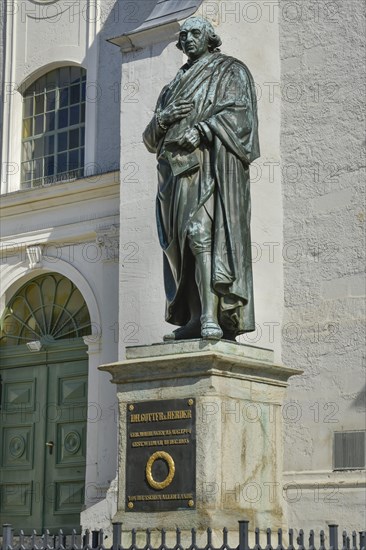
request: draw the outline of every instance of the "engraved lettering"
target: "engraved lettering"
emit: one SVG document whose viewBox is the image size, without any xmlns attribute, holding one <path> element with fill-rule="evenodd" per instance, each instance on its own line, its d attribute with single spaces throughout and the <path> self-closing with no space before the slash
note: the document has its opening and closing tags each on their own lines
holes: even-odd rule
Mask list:
<svg viewBox="0 0 366 550">
<path fill-rule="evenodd" d="M 186 410 L 181 410 L 162 412 L 157 412 L 136 414 L 132 414 L 130 420 L 131 423 L 154 422 L 173 420 L 190 419 L 192 418 L 192 409 Z"/>
<path fill-rule="evenodd" d="M 141 495 L 127 496 L 129 502 L 143 501 L 174 500 L 189 500 L 194 498 L 194 495 L 191 493 L 185 493 L 181 494 L 163 494 Z"/>
<path fill-rule="evenodd" d="M 133 432 L 130 434 L 130 438 L 149 437 L 154 437 L 173 436 L 191 434 L 191 429 L 176 429 L 174 430 L 156 430 L 141 432 Z"/>
</svg>

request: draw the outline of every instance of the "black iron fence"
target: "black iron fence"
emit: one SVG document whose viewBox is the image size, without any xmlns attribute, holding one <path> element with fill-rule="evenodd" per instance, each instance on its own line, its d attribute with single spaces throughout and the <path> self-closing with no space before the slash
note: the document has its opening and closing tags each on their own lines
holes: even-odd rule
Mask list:
<svg viewBox="0 0 366 550">
<path fill-rule="evenodd" d="M 193 528 L 190 533 L 190 544 L 182 543 L 181 529 L 176 529 L 174 534 L 175 544 L 167 544 L 167 531 L 163 528 L 160 532 L 160 544 L 153 544 L 152 535 L 156 535 L 157 531 L 148 529 L 145 532 L 145 544 L 137 543 L 137 536 L 142 534 L 135 529 L 127 532 L 130 541 L 123 546 L 122 539 L 122 523 L 113 523 L 113 541 L 108 542 L 103 530 L 89 531 L 79 535 L 75 530 L 71 535 L 65 535 L 61 530 L 56 534 L 51 534 L 48 530 L 41 536 L 34 531 L 32 535 L 26 536 L 22 531 L 16 536 L 11 525 L 4 525 L 1 546 L 1 550 L 366 550 L 366 530 L 355 532 L 339 531 L 338 525 L 328 525 L 328 534 L 322 529 L 316 537 L 314 530 L 310 530 L 307 539 L 303 530 L 299 530 L 297 534 L 291 528 L 286 534 L 286 545 L 281 528 L 274 532 L 268 528 L 265 533 L 256 528 L 254 534 L 254 545 L 249 546 L 250 534 L 249 521 L 239 521 L 239 528 L 235 538 L 240 541 L 237 546 L 230 547 L 228 541 L 228 530 L 224 528 L 222 534 L 222 544 L 215 548 L 212 538 L 213 533 L 209 527 L 206 532 L 204 544 L 200 546 L 197 543 L 198 532 Z"/>
</svg>

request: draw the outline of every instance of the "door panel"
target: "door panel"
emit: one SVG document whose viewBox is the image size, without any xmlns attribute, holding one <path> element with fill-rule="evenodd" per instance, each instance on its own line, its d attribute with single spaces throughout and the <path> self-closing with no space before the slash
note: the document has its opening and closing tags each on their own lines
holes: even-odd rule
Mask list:
<svg viewBox="0 0 366 550">
<path fill-rule="evenodd" d="M 46 528 L 54 531 L 62 528 L 65 533 L 80 526 L 80 512 L 84 503 L 85 485 L 87 402 L 87 359 L 56 363 L 45 365 L 3 369 L 1 373 L 2 381 L 2 403 L 0 437 L 1 446 L 0 457 L 1 463 L 0 486 L 0 523 L 11 523 L 16 530 L 22 528 L 29 534 L 33 528 L 41 531 Z"/>
<path fill-rule="evenodd" d="M 4 369 L 1 374 L 2 378 L 2 395 L 1 426 L 0 433 L 1 437 L 0 516 L 1 523 L 17 523 L 25 529 L 40 529 L 42 525 L 42 493 L 44 462 L 44 453 L 43 444 L 46 423 L 42 410 L 42 400 L 47 394 L 47 378 L 45 374 L 45 367 L 36 366 L 31 368 Z"/>
<path fill-rule="evenodd" d="M 48 500 L 44 515 L 44 526 L 52 531 L 60 527 L 60 518 L 62 518 L 62 528 L 68 530 L 80 527 L 80 520 L 79 515 L 84 502 L 85 486 L 86 440 L 87 398 L 87 366 L 86 361 L 78 362 L 53 364 L 49 371 L 48 387 L 49 405 L 52 405 L 53 415 L 49 414 L 46 431 L 46 442 L 53 443 L 53 447 L 49 446 L 46 451 L 45 468 L 45 486 Z"/>
</svg>

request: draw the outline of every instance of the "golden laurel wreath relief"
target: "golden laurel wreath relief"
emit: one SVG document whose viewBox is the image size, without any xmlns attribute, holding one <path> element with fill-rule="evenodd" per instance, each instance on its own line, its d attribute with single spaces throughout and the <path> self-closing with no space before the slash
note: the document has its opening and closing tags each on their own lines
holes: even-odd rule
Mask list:
<svg viewBox="0 0 366 550">
<path fill-rule="evenodd" d="M 146 477 L 149 485 L 153 488 L 158 490 L 162 490 L 170 485 L 174 477 L 175 473 L 175 464 L 173 459 L 169 453 L 162 451 L 157 451 L 150 457 L 146 465 Z M 169 470 L 167 477 L 163 481 L 159 482 L 154 479 L 152 473 L 152 469 L 154 462 L 159 459 L 162 459 L 167 463 Z"/>
</svg>

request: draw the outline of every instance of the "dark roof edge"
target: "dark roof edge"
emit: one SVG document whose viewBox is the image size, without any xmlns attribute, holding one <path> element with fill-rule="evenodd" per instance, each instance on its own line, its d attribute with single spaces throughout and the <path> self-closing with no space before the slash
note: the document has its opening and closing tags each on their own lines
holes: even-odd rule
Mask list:
<svg viewBox="0 0 366 550">
<path fill-rule="evenodd" d="M 137 28 L 107 40 L 109 42 L 120 47 L 123 53 L 131 52 L 162 41 L 165 39 L 173 39 L 176 35 L 179 29 L 178 21 L 185 19 L 193 14 L 197 11 L 203 0 L 172 0 L 165 0 L 158 2 L 146 21 Z"/>
</svg>

